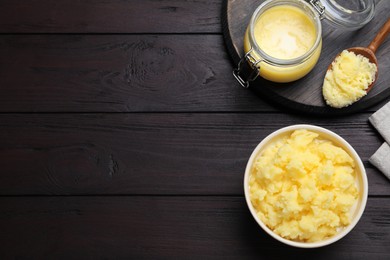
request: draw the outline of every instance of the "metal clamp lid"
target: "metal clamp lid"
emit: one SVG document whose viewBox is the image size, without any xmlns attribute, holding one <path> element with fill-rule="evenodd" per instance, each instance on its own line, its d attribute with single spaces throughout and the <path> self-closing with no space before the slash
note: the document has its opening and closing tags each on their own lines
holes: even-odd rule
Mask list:
<svg viewBox="0 0 390 260">
<path fill-rule="evenodd" d="M 322 19 L 325 12 L 325 8 L 322 4 L 320 0 L 310 0 L 309 2 L 319 14 L 321 19 Z"/>
<path fill-rule="evenodd" d="M 249 83 L 253 81 L 258 77 L 260 69 L 257 65 L 263 60 L 256 60 L 251 54 L 253 50 L 252 47 L 240 60 L 237 67 L 233 71 L 233 75 L 240 84 L 242 87 L 247 88 L 249 87 Z"/>
</svg>

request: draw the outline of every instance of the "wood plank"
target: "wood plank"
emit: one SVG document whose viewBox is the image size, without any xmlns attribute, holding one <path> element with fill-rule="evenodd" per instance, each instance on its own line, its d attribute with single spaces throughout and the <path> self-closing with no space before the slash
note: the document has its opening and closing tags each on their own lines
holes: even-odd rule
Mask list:
<svg viewBox="0 0 390 260">
<path fill-rule="evenodd" d="M 239 86 L 232 76 L 232 67 L 225 51 L 222 37 L 217 35 L 180 35 L 173 37 L 169 35 L 39 35 L 0 35 L 0 112 L 100 112 L 181 111 L 275 111 L 275 109 L 252 93 Z"/>
<path fill-rule="evenodd" d="M 0 35 L 0 112 L 129 112 L 182 111 L 186 112 L 201 111 L 258 111 L 276 111 L 282 108 L 271 105 L 251 92 L 240 87 L 232 75 L 232 66 L 224 48 L 224 44 L 221 36 L 211 35 L 178 35 L 174 37 L 170 35 L 72 35 Z M 383 103 L 368 110 L 375 111 Z M 288 112 L 292 110 L 281 110 Z"/>
<path fill-rule="evenodd" d="M 31 0 L 27 2 L 8 0 L 2 0 L 0 4 L 0 33 L 7 33 L 174 33 L 205 32 L 220 33 L 220 16 L 222 0 L 190 0 L 186 1 L 170 0 L 163 1 L 149 0 L 90 0 L 86 1 L 72 0 L 60 0 L 56 1 L 44 0 Z"/>
<path fill-rule="evenodd" d="M 305 259 L 368 259 L 372 257 L 379 259 L 388 259 L 390 255 L 388 244 L 390 237 L 390 207 L 389 198 L 369 198 L 366 210 L 362 218 L 352 232 L 335 244 L 314 250 L 298 249 L 286 246 L 270 237 L 255 223 L 248 210 L 243 197 L 33 197 L 0 197 L 0 220 L 1 236 L 2 245 L 0 251 L 3 258 L 60 258 L 73 259 L 130 258 L 135 259 L 146 258 L 206 258 L 227 257 L 244 259 L 249 258 L 264 259 L 296 256 Z"/>
<path fill-rule="evenodd" d="M 27 195 L 112 194 L 186 194 L 243 195 L 242 181 L 246 163 L 252 151 L 258 143 L 270 133 L 284 126 L 303 123 L 319 125 L 334 131 L 351 143 L 367 166 L 370 195 L 390 195 L 389 181 L 366 161 L 379 147 L 383 142 L 378 133 L 367 122 L 368 114 L 332 119 L 320 119 L 271 113 L 267 114 L 201 113 L 190 114 L 172 113 L 155 113 L 115 114 L 0 114 L 0 164 L 2 171 L 0 178 L 0 195 Z"/>
</svg>

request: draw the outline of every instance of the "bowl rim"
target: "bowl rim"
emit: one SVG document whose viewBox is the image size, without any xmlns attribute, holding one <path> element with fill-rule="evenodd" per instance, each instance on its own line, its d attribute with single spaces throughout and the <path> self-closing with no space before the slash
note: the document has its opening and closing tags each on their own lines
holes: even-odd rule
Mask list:
<svg viewBox="0 0 390 260">
<path fill-rule="evenodd" d="M 264 138 L 256 147 L 253 151 L 247 163 L 244 178 L 244 191 L 246 203 L 252 215 L 256 221 L 264 231 L 277 240 L 283 243 L 294 247 L 305 248 L 313 248 L 322 247 L 333 243 L 339 240 L 348 234 L 356 225 L 361 218 L 366 206 L 368 194 L 368 183 L 366 171 L 360 157 L 352 146 L 343 138 L 334 132 L 320 126 L 305 124 L 295 124 L 297 125 L 292 125 L 281 128 L 273 132 Z M 362 182 L 362 191 L 360 207 L 358 209 L 355 216 L 352 220 L 350 224 L 341 231 L 332 237 L 325 240 L 314 242 L 301 242 L 289 240 L 278 235 L 269 228 L 258 218 L 255 210 L 250 200 L 249 187 L 249 180 L 250 172 L 254 160 L 262 148 L 278 135 L 284 134 L 299 129 L 304 129 L 326 135 L 323 137 L 330 136 L 337 140 L 348 152 L 357 164 Z"/>
</svg>

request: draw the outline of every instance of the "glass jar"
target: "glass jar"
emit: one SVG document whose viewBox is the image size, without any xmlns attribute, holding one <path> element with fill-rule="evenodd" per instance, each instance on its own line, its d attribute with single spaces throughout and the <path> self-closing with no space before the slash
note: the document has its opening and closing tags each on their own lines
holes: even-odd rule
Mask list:
<svg viewBox="0 0 390 260">
<path fill-rule="evenodd" d="M 250 82 L 254 80 L 259 76 L 274 82 L 291 82 L 300 79 L 309 73 L 316 64 L 320 56 L 322 45 L 322 28 L 321 19 L 325 18 L 333 27 L 351 30 L 360 28 L 366 24 L 373 18 L 375 5 L 373 0 L 340 1 L 342 5 L 336 0 L 269 0 L 262 3 L 253 13 L 244 37 L 244 48 L 245 54 L 239 63 L 233 74 L 242 86 L 248 87 Z"/>
</svg>

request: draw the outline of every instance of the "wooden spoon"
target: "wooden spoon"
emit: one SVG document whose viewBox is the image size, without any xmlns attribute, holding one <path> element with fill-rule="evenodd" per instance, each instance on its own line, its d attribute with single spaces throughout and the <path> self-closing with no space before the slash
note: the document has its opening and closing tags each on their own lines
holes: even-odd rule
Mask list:
<svg viewBox="0 0 390 260">
<path fill-rule="evenodd" d="M 378 63 L 375 54 L 376 51 L 385 39 L 388 34 L 390 31 L 390 17 L 385 24 L 382 27 L 375 37 L 368 46 L 369 47 L 353 47 L 346 50 L 352 52 L 357 55 L 359 54 L 369 59 L 370 62 L 375 64 L 377 66 L 377 70 L 375 75 L 375 79 L 373 81 L 368 87 L 366 91 L 367 92 L 369 92 L 373 86 L 378 76 Z M 332 67 L 333 62 L 329 65 L 328 69 L 329 71 Z M 337 58 L 340 54 L 336 57 Z"/>
</svg>

